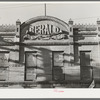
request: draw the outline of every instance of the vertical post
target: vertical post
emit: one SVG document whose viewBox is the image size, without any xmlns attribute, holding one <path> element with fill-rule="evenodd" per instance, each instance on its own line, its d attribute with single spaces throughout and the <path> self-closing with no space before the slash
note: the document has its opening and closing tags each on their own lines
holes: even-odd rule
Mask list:
<svg viewBox="0 0 100 100">
<path fill-rule="evenodd" d="M 45 17 L 46 15 L 46 2 L 45 4 Z"/>
</svg>

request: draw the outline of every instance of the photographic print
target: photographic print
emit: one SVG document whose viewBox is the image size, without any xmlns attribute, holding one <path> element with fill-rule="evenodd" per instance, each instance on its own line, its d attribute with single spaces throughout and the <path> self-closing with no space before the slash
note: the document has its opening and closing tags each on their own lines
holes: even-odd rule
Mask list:
<svg viewBox="0 0 100 100">
<path fill-rule="evenodd" d="M 47 88 L 51 89 L 58 88 L 65 88 L 63 89 L 72 88 L 100 88 L 100 19 L 100 15 L 99 11 L 100 7 L 100 3 L 87 3 L 89 2 L 82 3 L 76 2 L 72 3 L 64 2 L 66 3 L 60 2 L 51 3 L 47 2 L 41 2 L 37 3 L 33 2 L 4 2 L 0 2 L 0 88 L 7 88 L 5 89 L 16 88 L 23 89 L 27 88 L 38 89 Z"/>
</svg>

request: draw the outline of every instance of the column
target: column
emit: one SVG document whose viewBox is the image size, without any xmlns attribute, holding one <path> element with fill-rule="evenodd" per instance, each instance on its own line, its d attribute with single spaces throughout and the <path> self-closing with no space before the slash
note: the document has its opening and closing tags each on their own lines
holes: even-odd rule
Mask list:
<svg viewBox="0 0 100 100">
<path fill-rule="evenodd" d="M 71 18 L 68 23 L 69 25 L 69 32 L 70 30 L 69 35 L 69 40 L 71 44 L 70 45 L 70 62 L 72 66 L 74 62 L 74 51 L 73 38 L 73 22 Z"/>
<path fill-rule="evenodd" d="M 20 27 L 21 23 L 19 19 L 16 21 L 16 30 L 15 43 L 16 43 L 15 48 L 15 60 L 19 62 L 19 50 L 20 46 L 19 48 L 20 44 L 19 46 L 20 38 Z"/>
</svg>

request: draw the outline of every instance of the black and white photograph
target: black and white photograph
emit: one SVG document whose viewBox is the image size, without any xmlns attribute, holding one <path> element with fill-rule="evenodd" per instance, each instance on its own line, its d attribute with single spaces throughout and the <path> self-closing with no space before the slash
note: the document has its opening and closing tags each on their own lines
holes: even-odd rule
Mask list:
<svg viewBox="0 0 100 100">
<path fill-rule="evenodd" d="M 33 2 L 0 2 L 0 88 L 9 89 L 13 88 L 24 89 L 26 88 L 31 89 L 40 89 L 44 88 L 53 89 L 61 88 L 65 89 L 72 88 L 100 88 L 100 10 L 99 12 L 100 6 L 100 2 L 96 3 L 87 2 L 83 3 L 76 2 L 72 3 L 66 2 L 65 3 L 61 2 L 37 2 L 39 3 Z"/>
</svg>

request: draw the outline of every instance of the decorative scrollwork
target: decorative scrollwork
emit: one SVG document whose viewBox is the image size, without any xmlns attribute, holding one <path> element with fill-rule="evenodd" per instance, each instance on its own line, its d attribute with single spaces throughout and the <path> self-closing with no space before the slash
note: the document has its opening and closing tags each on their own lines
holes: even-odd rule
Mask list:
<svg viewBox="0 0 100 100">
<path fill-rule="evenodd" d="M 35 35 L 35 33 L 29 32 L 24 36 L 24 40 L 59 40 L 68 39 L 68 33 L 67 32 L 55 33 L 47 35 L 39 34 Z"/>
</svg>

